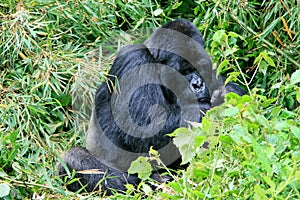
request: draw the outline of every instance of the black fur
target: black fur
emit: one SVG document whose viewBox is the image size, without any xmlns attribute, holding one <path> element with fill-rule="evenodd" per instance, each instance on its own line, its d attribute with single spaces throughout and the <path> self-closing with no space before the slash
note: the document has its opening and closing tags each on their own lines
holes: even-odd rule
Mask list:
<svg viewBox="0 0 300 200">
<path fill-rule="evenodd" d="M 67 185 L 67 188 L 72 191 L 76 191 L 83 187 L 83 191 L 88 191 L 101 190 L 106 191 L 107 194 L 111 194 L 111 190 L 125 190 L 125 184 L 129 183 L 132 184 L 137 184 L 140 180 L 135 176 L 129 176 L 125 173 L 107 166 L 103 164 L 94 156 L 85 149 L 78 147 L 69 150 L 67 156 L 64 156 L 64 161 L 69 169 L 76 169 L 77 173 L 76 174 L 76 178 L 80 178 L 80 182 L 78 181 L 71 184 Z M 60 164 L 58 168 L 60 175 L 64 176 L 66 175 L 66 171 L 62 165 Z M 88 170 L 90 171 L 83 171 Z"/>
<path fill-rule="evenodd" d="M 85 191 L 92 191 L 98 189 L 97 185 L 99 181 L 102 190 L 110 192 L 111 188 L 124 191 L 126 182 L 136 185 L 139 181 L 136 176 L 128 176 L 126 172 L 131 162 L 141 155 L 146 155 L 151 146 L 160 152 L 161 158 L 167 166 L 175 167 L 180 155 L 171 138 L 166 135 L 172 132 L 179 127 L 187 125 L 186 121 L 195 121 L 200 122 L 204 113 L 213 106 L 223 103 L 225 92 L 232 91 L 242 95 L 242 90 L 232 82 L 224 87 L 222 78 L 217 79 L 209 57 L 204 49 L 204 42 L 202 36 L 194 25 L 186 20 L 175 20 L 168 23 L 157 30 L 143 44 L 126 46 L 121 49 L 109 72 L 108 82 L 100 85 L 95 97 L 95 105 L 90 124 L 90 128 L 87 134 L 87 150 L 80 148 L 73 148 L 62 157 L 69 170 L 75 169 L 77 171 L 91 169 L 98 169 L 104 173 L 96 174 L 77 173 L 76 177 L 80 178 L 81 184 L 85 186 Z M 74 183 L 67 186 L 69 190 L 76 191 L 81 188 L 80 184 Z M 65 175 L 65 170 L 60 163 L 59 170 L 61 175 Z M 118 89 L 113 91 L 114 85 L 119 80 Z M 114 178 L 105 178 L 109 176 Z"/>
</svg>

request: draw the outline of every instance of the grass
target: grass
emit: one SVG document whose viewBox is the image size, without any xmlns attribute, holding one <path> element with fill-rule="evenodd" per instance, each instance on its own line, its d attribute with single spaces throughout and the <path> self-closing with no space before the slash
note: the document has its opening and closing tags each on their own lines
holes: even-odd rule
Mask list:
<svg viewBox="0 0 300 200">
<path fill-rule="evenodd" d="M 77 0 L 73 1 L 37 0 L 30 1 L 0 0 L 0 172 L 0 199 L 68 199 L 95 198 L 101 194 L 97 193 L 85 194 L 77 194 L 66 191 L 64 182 L 57 177 L 56 166 L 61 154 L 73 146 L 85 146 L 84 134 L 86 130 L 94 94 L 100 82 L 105 81 L 105 76 L 120 46 L 125 43 L 121 36 L 127 37 L 124 31 L 137 30 L 147 27 L 157 27 L 173 18 L 186 17 L 195 23 L 205 38 L 207 49 L 211 56 L 214 64 L 220 73 L 228 75 L 228 80 L 234 80 L 249 90 L 250 97 L 244 99 L 228 98 L 228 102 L 221 107 L 211 110 L 202 128 L 195 128 L 192 132 L 196 138 L 203 137 L 212 140 L 215 146 L 204 152 L 199 149 L 198 138 L 189 149 L 183 149 L 183 156 L 195 155 L 187 158 L 191 163 L 187 171 L 180 171 L 176 181 L 163 185 L 161 191 L 152 191 L 143 184 L 135 189 L 137 193 L 117 194 L 110 198 L 140 198 L 145 194 L 154 199 L 168 198 L 213 199 L 300 199 L 300 193 L 300 144 L 299 113 L 300 91 L 299 84 L 300 54 L 300 22 L 299 18 L 300 6 L 298 1 L 239 1 L 235 0 L 182 2 L 171 0 L 169 5 L 159 1 L 93 1 Z M 211 137 L 216 130 L 222 133 L 217 137 Z M 226 114 L 219 111 L 228 109 Z"/>
</svg>

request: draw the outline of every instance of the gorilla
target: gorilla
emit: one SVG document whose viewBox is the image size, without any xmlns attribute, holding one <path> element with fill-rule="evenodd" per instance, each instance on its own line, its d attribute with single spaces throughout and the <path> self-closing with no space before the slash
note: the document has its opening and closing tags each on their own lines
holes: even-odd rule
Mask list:
<svg viewBox="0 0 300 200">
<path fill-rule="evenodd" d="M 69 190 L 76 191 L 82 188 L 88 192 L 100 189 L 110 195 L 113 190 L 124 191 L 126 183 L 135 184 L 141 182 L 136 175 L 129 175 L 127 171 L 131 163 L 139 156 L 147 156 L 151 147 L 159 152 L 161 160 L 170 168 L 178 168 L 181 157 L 179 151 L 173 143 L 172 138 L 166 135 L 181 127 L 188 127 L 188 121 L 200 122 L 203 116 L 208 109 L 223 103 L 226 92 L 234 92 L 240 95 L 246 94 L 237 84 L 231 82 L 224 87 L 224 77 L 217 77 L 209 56 L 206 52 L 202 36 L 192 23 L 184 19 L 176 19 L 162 26 L 152 33 L 150 37 L 142 44 L 124 46 L 120 51 L 109 72 L 108 81 L 102 83 L 96 92 L 94 106 L 86 138 L 86 149 L 79 147 L 73 148 L 63 155 L 63 162 L 58 165 L 60 176 L 67 176 L 67 168 L 71 171 L 76 170 L 75 177 L 80 179 L 66 186 Z M 153 164 L 154 170 L 159 168 Z"/>
</svg>

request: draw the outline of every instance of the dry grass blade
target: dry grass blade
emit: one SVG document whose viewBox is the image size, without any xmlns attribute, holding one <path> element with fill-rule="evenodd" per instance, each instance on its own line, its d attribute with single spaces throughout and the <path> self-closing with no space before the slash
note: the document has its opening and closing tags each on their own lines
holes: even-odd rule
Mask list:
<svg viewBox="0 0 300 200">
<path fill-rule="evenodd" d="M 87 170 L 81 170 L 76 172 L 76 173 L 83 174 L 105 174 L 105 172 L 104 172 L 99 169 L 89 169 Z"/>
<path fill-rule="evenodd" d="M 278 34 L 274 31 L 272 31 L 272 33 L 273 35 L 280 44 L 283 48 L 285 46 L 281 40 Z"/>
<path fill-rule="evenodd" d="M 283 23 L 285 30 L 288 34 L 290 38 L 290 40 L 293 40 L 293 38 L 291 34 L 291 32 L 285 19 L 284 18 L 283 16 L 281 19 Z"/>
</svg>

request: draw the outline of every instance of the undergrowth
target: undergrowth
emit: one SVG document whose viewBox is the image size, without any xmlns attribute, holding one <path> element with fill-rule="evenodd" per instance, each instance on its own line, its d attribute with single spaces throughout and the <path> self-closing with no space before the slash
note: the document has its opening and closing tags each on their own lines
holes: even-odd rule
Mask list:
<svg viewBox="0 0 300 200">
<path fill-rule="evenodd" d="M 56 167 L 62 153 L 74 146 L 84 146 L 84 134 L 87 127 L 95 91 L 101 82 L 105 80 L 106 73 L 122 43 L 121 37 L 127 37 L 123 32 L 137 31 L 147 27 L 157 27 L 174 18 L 186 17 L 193 22 L 204 36 L 207 49 L 218 72 L 227 75 L 227 79 L 238 83 L 248 92 L 249 96 L 239 97 L 229 94 L 225 104 L 210 111 L 204 119 L 201 126 L 194 124 L 194 128 L 180 129 L 175 132 L 176 138 L 192 143 L 178 145 L 185 161 L 190 163 L 187 170 L 178 171 L 174 181 L 161 185 L 157 192 L 141 183 L 138 187 L 129 186 L 126 194 L 117 193 L 109 198 L 113 198 L 186 199 L 300 199 L 300 126 L 299 121 L 300 83 L 300 22 L 299 18 L 300 8 L 299 1 L 280 0 L 250 1 L 226 0 L 222 1 L 184 1 L 168 0 L 168 2 L 147 0 L 139 1 L 112 1 L 76 0 L 72 1 L 50 0 L 0 0 L 0 192 L 0 198 L 7 199 L 83 199 L 94 198 L 104 195 L 99 192 L 87 194 L 78 194 L 67 191 L 63 180 L 58 177 Z M 210 141 L 209 149 L 203 147 L 204 141 Z"/>
</svg>

